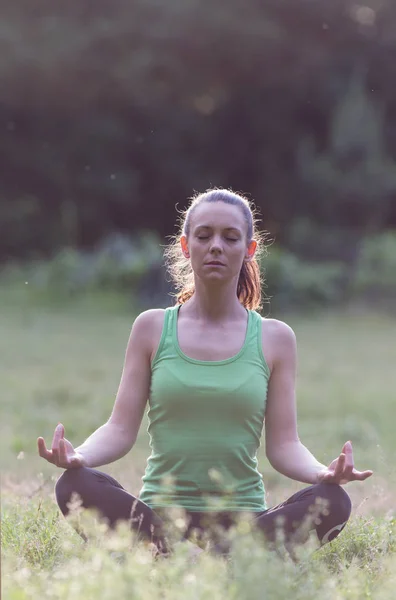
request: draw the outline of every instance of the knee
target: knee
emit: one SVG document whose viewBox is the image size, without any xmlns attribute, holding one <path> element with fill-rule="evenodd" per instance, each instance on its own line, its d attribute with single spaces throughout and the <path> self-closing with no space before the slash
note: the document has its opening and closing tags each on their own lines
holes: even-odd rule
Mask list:
<svg viewBox="0 0 396 600">
<path fill-rule="evenodd" d="M 67 514 L 68 510 L 67 505 L 71 498 L 73 492 L 82 496 L 83 483 L 86 478 L 87 472 L 87 467 L 78 467 L 80 468 L 69 469 L 65 470 L 61 476 L 60 476 L 55 485 L 55 494 L 57 502 L 63 514 Z"/>
<path fill-rule="evenodd" d="M 325 499 L 327 503 L 325 510 L 316 529 L 318 537 L 322 545 L 334 539 L 343 530 L 349 519 L 351 512 L 351 500 L 344 488 L 336 484 L 322 483 L 317 486 L 317 497 Z"/>
<path fill-rule="evenodd" d="M 336 484 L 326 483 L 322 483 L 317 485 L 317 498 L 323 498 L 327 503 L 327 508 L 332 514 L 336 513 L 340 520 L 344 522 L 348 521 L 351 513 L 352 505 L 351 500 L 348 494 L 342 486 Z"/>
</svg>

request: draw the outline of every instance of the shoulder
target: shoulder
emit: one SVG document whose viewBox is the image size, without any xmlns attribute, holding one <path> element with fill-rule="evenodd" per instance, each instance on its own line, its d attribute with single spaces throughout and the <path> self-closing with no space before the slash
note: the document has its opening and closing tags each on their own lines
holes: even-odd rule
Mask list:
<svg viewBox="0 0 396 600">
<path fill-rule="evenodd" d="M 296 335 L 292 328 L 284 322 L 279 320 L 262 317 L 262 342 L 263 352 L 266 357 L 271 370 L 278 363 L 288 359 L 293 360 L 296 353 Z"/>
<path fill-rule="evenodd" d="M 158 346 L 161 336 L 164 324 L 165 314 L 165 309 L 150 309 L 139 314 L 133 323 L 130 338 L 130 345 L 136 346 L 145 351 L 150 358 L 152 358 Z"/>
<path fill-rule="evenodd" d="M 139 314 L 134 321 L 132 327 L 132 333 L 136 338 L 147 339 L 148 336 L 155 335 L 159 330 L 161 333 L 164 322 L 165 316 L 165 309 L 150 309 Z"/>
<path fill-rule="evenodd" d="M 165 309 L 150 309 L 140 313 L 136 318 L 133 324 L 133 328 L 137 330 L 145 330 L 148 328 L 155 328 L 159 324 L 163 324 L 164 320 L 165 313 Z"/>
<path fill-rule="evenodd" d="M 296 339 L 295 334 L 293 330 L 289 325 L 282 321 L 276 319 L 272 319 L 261 317 L 262 321 L 262 328 L 263 334 L 269 335 L 274 339 L 281 343 L 287 343 L 285 344 L 295 343 Z"/>
</svg>

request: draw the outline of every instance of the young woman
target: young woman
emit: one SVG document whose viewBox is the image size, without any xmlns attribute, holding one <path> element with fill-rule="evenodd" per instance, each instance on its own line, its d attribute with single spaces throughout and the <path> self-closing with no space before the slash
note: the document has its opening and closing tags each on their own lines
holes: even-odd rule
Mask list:
<svg viewBox="0 0 396 600">
<path fill-rule="evenodd" d="M 213 189 L 194 197 L 182 220 L 180 234 L 166 252 L 169 267 L 178 290 L 177 304 L 171 308 L 144 311 L 135 319 L 129 339 L 122 376 L 111 417 L 76 449 L 64 436 L 64 428 L 61 424 L 56 427 L 50 451 L 42 438 L 38 439 L 39 455 L 64 470 L 56 485 L 56 498 L 62 513 L 67 516 L 69 501 L 73 492 L 79 493 L 84 507 L 95 507 L 112 526 L 124 519 L 154 543 L 160 552 L 169 552 L 164 531 L 169 524 L 166 508 L 173 507 L 183 508 L 188 522 L 185 539 L 194 531 L 203 534 L 215 523 L 227 529 L 241 513 L 250 515 L 251 525 L 269 541 L 275 539 L 280 516 L 286 543 L 305 541 L 299 526 L 304 522 L 315 529 L 321 544 L 331 540 L 343 529 L 351 513 L 350 498 L 341 486 L 350 481 L 367 479 L 373 472 L 355 470 L 351 442 L 346 442 L 337 458 L 329 466 L 321 465 L 300 441 L 297 433 L 295 392 L 296 344 L 294 332 L 284 322 L 260 317 L 261 285 L 258 257 L 262 244 L 248 199 L 226 189 Z M 148 418 L 151 449 L 139 498 L 127 492 L 116 480 L 95 468 L 115 461 L 129 452 L 135 443 L 148 399 L 149 405 Z M 264 423 L 266 456 L 274 468 L 286 476 L 309 485 L 277 507 L 266 507 L 263 481 L 257 467 L 257 452 Z M 322 498 L 326 506 L 319 518 L 308 519 L 317 500 Z"/>
</svg>

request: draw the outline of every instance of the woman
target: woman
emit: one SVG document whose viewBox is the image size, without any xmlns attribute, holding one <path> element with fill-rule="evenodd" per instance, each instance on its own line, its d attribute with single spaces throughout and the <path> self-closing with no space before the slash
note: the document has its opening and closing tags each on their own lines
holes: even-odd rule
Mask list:
<svg viewBox="0 0 396 600">
<path fill-rule="evenodd" d="M 47 449 L 43 438 L 38 439 L 39 455 L 65 470 L 56 484 L 56 498 L 64 516 L 68 513 L 68 503 L 73 492 L 80 494 L 84 507 L 95 507 L 113 527 L 118 520 L 126 519 L 164 553 L 169 552 L 166 542 L 167 507 L 180 507 L 185 510 L 188 522 L 185 539 L 194 531 L 202 535 L 208 530 L 215 540 L 213 523 L 229 528 L 241 514 L 249 514 L 253 529 L 262 532 L 267 540 L 275 541 L 280 516 L 287 544 L 307 539 L 300 526 L 304 523 L 315 530 L 321 544 L 334 538 L 345 526 L 351 511 L 350 498 L 341 486 L 350 481 L 367 479 L 373 471 L 357 471 L 354 466 L 351 442 L 347 442 L 338 457 L 328 466 L 319 463 L 300 441 L 297 433 L 295 392 L 296 344 L 294 332 L 284 322 L 260 317 L 261 283 L 257 258 L 262 246 L 250 204 L 243 196 L 225 189 L 213 189 L 194 197 L 183 218 L 179 235 L 166 251 L 169 266 L 179 292 L 176 306 L 142 312 L 134 322 L 127 347 L 123 373 L 112 413 L 108 421 L 75 450 L 65 437 L 62 424 L 56 427 L 51 450 Z M 146 406 L 147 398 L 151 450 L 139 498 L 135 498 L 110 476 L 94 469 L 118 459 L 128 453 L 134 445 Z M 276 507 L 267 509 L 262 478 L 257 468 L 256 455 L 264 422 L 266 453 L 272 467 L 288 477 L 310 485 Z M 319 519 L 309 517 L 320 498 L 326 505 Z"/>
</svg>

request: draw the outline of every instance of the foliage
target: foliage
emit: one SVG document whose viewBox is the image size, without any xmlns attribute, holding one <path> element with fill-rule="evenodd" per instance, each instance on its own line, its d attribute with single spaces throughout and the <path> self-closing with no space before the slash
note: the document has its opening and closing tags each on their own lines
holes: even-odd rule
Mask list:
<svg viewBox="0 0 396 600">
<path fill-rule="evenodd" d="M 0 184 L 0 257 L 3 262 L 15 257 L 46 258 L 63 248 L 91 249 L 112 231 L 127 233 L 152 228 L 161 236 L 173 233 L 176 202 L 182 206 L 194 189 L 200 190 L 215 184 L 249 192 L 260 207 L 266 227 L 287 247 L 287 230 L 296 218 L 307 217 L 315 223 L 360 228 L 370 224 L 378 230 L 395 224 L 393 161 L 396 151 L 394 65 L 396 57 L 396 10 L 393 1 L 370 1 L 361 6 L 352 0 L 320 0 L 251 2 L 242 9 L 239 0 L 207 2 L 172 0 L 162 4 L 155 0 L 137 0 L 132 11 L 125 0 L 108 3 L 70 2 L 61 4 L 38 0 L 33 9 L 27 0 L 3 7 L 0 35 L 2 47 L 0 102 L 2 178 Z M 344 141 L 353 155 L 344 157 Z"/>
<path fill-rule="evenodd" d="M 142 302 L 148 293 L 154 291 L 154 302 L 162 283 L 159 279 L 158 272 L 162 264 L 162 253 L 158 238 L 152 232 L 142 232 L 132 237 L 119 233 L 107 236 L 92 251 L 80 251 L 75 248 L 66 247 L 60 250 L 49 260 L 40 259 L 23 263 L 15 262 L 7 264 L 2 271 L 2 280 L 12 285 L 22 281 L 26 282 L 32 290 L 54 299 L 62 298 L 66 301 L 73 297 L 92 292 L 104 291 L 121 292 L 131 298 L 136 295 Z M 157 276 L 156 282 L 148 284 L 151 276 Z"/>
<path fill-rule="evenodd" d="M 348 253 L 348 248 L 336 249 L 336 242 L 327 230 L 312 228 L 309 222 L 299 221 L 290 243 L 297 249 L 298 254 L 276 245 L 271 245 L 261 261 L 261 266 L 264 285 L 264 312 L 279 313 L 286 310 L 300 311 L 340 306 L 349 301 L 363 303 L 367 301 L 392 301 L 396 294 L 395 273 L 396 240 L 395 233 L 391 232 L 366 237 L 352 243 L 350 247 L 356 247 L 349 261 L 341 260 L 342 252 Z M 63 248 L 49 260 L 44 259 L 27 262 L 9 262 L 0 272 L 0 281 L 12 287 L 28 285 L 32 295 L 43 300 L 69 302 L 70 299 L 98 293 L 119 295 L 136 306 L 155 307 L 170 305 L 173 301 L 169 295 L 174 291 L 164 267 L 162 247 L 157 236 L 149 232 L 143 232 L 131 237 L 120 233 L 111 235 L 103 240 L 91 251 L 80 251 L 74 248 Z M 311 244 L 318 249 L 312 258 L 307 251 Z M 323 260 L 326 254 L 334 254 L 333 259 Z"/>
<path fill-rule="evenodd" d="M 92 597 L 149 600 L 154 597 L 175 600 L 189 598 L 217 600 L 243 598 L 247 600 L 294 598 L 304 600 L 353 600 L 365 598 L 392 600 L 395 586 L 394 451 L 394 422 L 389 417 L 394 407 L 396 336 L 395 319 L 368 312 L 364 314 L 330 313 L 286 318 L 297 334 L 299 350 L 298 405 L 300 438 L 322 462 L 330 463 L 347 439 L 353 440 L 357 468 L 374 468 L 374 476 L 362 484 L 348 484 L 354 507 L 352 520 L 336 540 L 316 553 L 310 545 L 301 551 L 299 564 L 283 560 L 247 537 L 237 539 L 230 562 L 205 552 L 194 565 L 189 559 L 187 547 L 180 545 L 170 560 L 155 560 L 147 546 L 132 542 L 124 528 L 113 537 L 104 536 L 105 530 L 94 519 L 90 541 L 86 546 L 60 514 L 54 502 L 54 484 L 61 471 L 37 456 L 36 437 L 41 434 L 49 444 L 56 423 L 62 421 L 68 438 L 75 444 L 80 443 L 109 417 L 120 376 L 127 339 L 134 316 L 130 310 L 112 311 L 94 303 L 75 308 L 73 301 L 49 310 L 41 305 L 33 305 L 25 294 L 23 311 L 15 298 L 7 302 L 9 289 L 0 287 L 0 357 L 0 377 L 3 388 L 0 427 L 0 450 L 2 481 L 2 593 L 7 600 L 53 599 L 62 600 L 81 600 Z M 149 449 L 145 417 L 136 444 L 128 456 L 102 468 L 135 495 L 139 491 Z M 296 492 L 295 484 L 274 471 L 266 461 L 263 443 L 259 451 L 259 465 L 266 487 L 270 507 Z"/>
<path fill-rule="evenodd" d="M 310 262 L 302 260 L 290 252 L 277 248 L 272 248 L 262 263 L 266 285 L 265 292 L 270 305 L 276 312 L 286 310 L 307 310 L 330 305 L 334 306 L 341 303 L 346 270 L 346 266 L 341 262 Z"/>
<path fill-rule="evenodd" d="M 396 550 L 395 521 L 394 517 L 388 515 L 380 518 L 357 518 L 345 528 L 344 535 L 339 537 L 336 544 L 325 547 L 319 559 L 336 572 L 354 563 L 360 567 L 374 571 L 379 568 L 379 564 L 384 557 L 390 554 L 394 554 Z"/>
<path fill-rule="evenodd" d="M 374 523 L 366 519 L 354 520 L 340 537 L 322 550 L 315 552 L 313 544 L 298 552 L 298 563 L 270 551 L 248 534 L 235 532 L 231 555 L 228 559 L 217 557 L 205 551 L 192 562 L 188 548 L 183 544 L 177 545 L 171 558 L 155 560 L 149 548 L 132 537 L 126 527 L 121 526 L 114 532 L 110 532 L 92 515 L 83 515 L 84 531 L 89 533 L 89 542 L 85 548 L 69 525 L 58 519 L 58 514 L 48 501 L 34 500 L 27 506 L 19 500 L 13 508 L 9 499 L 6 503 L 2 532 L 4 579 L 4 590 L 8 598 L 15 599 L 39 598 L 82 599 L 93 595 L 103 598 L 138 598 L 144 600 L 157 596 L 169 599 L 191 597 L 203 600 L 209 598 L 216 600 L 244 598 L 250 600 L 262 599 L 263 589 L 268 598 L 279 600 L 291 595 L 298 600 L 314 600 L 318 597 L 330 600 L 370 597 L 393 598 L 388 580 L 394 570 L 395 558 L 394 539 L 390 544 L 389 524 L 385 518 Z M 57 539 L 56 547 L 42 541 L 46 539 Z M 45 508 L 46 519 L 40 517 L 40 507 Z"/>
<path fill-rule="evenodd" d="M 380 235 L 365 238 L 361 243 L 356 265 L 355 276 L 353 283 L 353 290 L 358 295 L 363 295 L 364 297 L 377 300 L 381 298 L 396 298 L 396 233 L 391 231 Z"/>
<path fill-rule="evenodd" d="M 274 311 L 293 310 L 298 311 L 327 306 L 336 307 L 347 303 L 392 305 L 396 295 L 396 236 L 394 230 L 374 235 L 367 235 L 359 240 L 352 240 L 343 239 L 340 231 L 338 238 L 326 240 L 326 235 L 331 233 L 327 230 L 320 229 L 312 235 L 312 227 L 305 228 L 301 222 L 300 234 L 304 231 L 309 234 L 310 242 L 298 240 L 298 235 L 292 243 L 298 248 L 301 254 L 295 254 L 278 246 L 270 247 L 268 255 L 262 261 L 263 274 L 266 281 L 265 291 L 268 303 Z M 310 244 L 317 249 L 311 260 L 304 255 Z M 339 240 L 345 241 L 345 247 L 340 249 L 335 246 Z M 325 253 L 335 255 L 333 260 L 324 260 Z M 341 260 L 342 252 L 349 256 L 349 260 Z"/>
<path fill-rule="evenodd" d="M 335 226 L 340 223 L 358 226 L 364 232 L 376 232 L 384 228 L 389 221 L 391 205 L 396 194 L 396 163 L 386 155 L 383 112 L 371 92 L 366 89 L 365 79 L 359 71 L 352 77 L 346 92 L 335 108 L 333 118 L 330 124 L 329 146 L 326 152 L 318 153 L 314 151 L 312 140 L 301 144 L 300 165 L 302 177 L 307 183 L 311 200 L 311 214 Z"/>
</svg>

